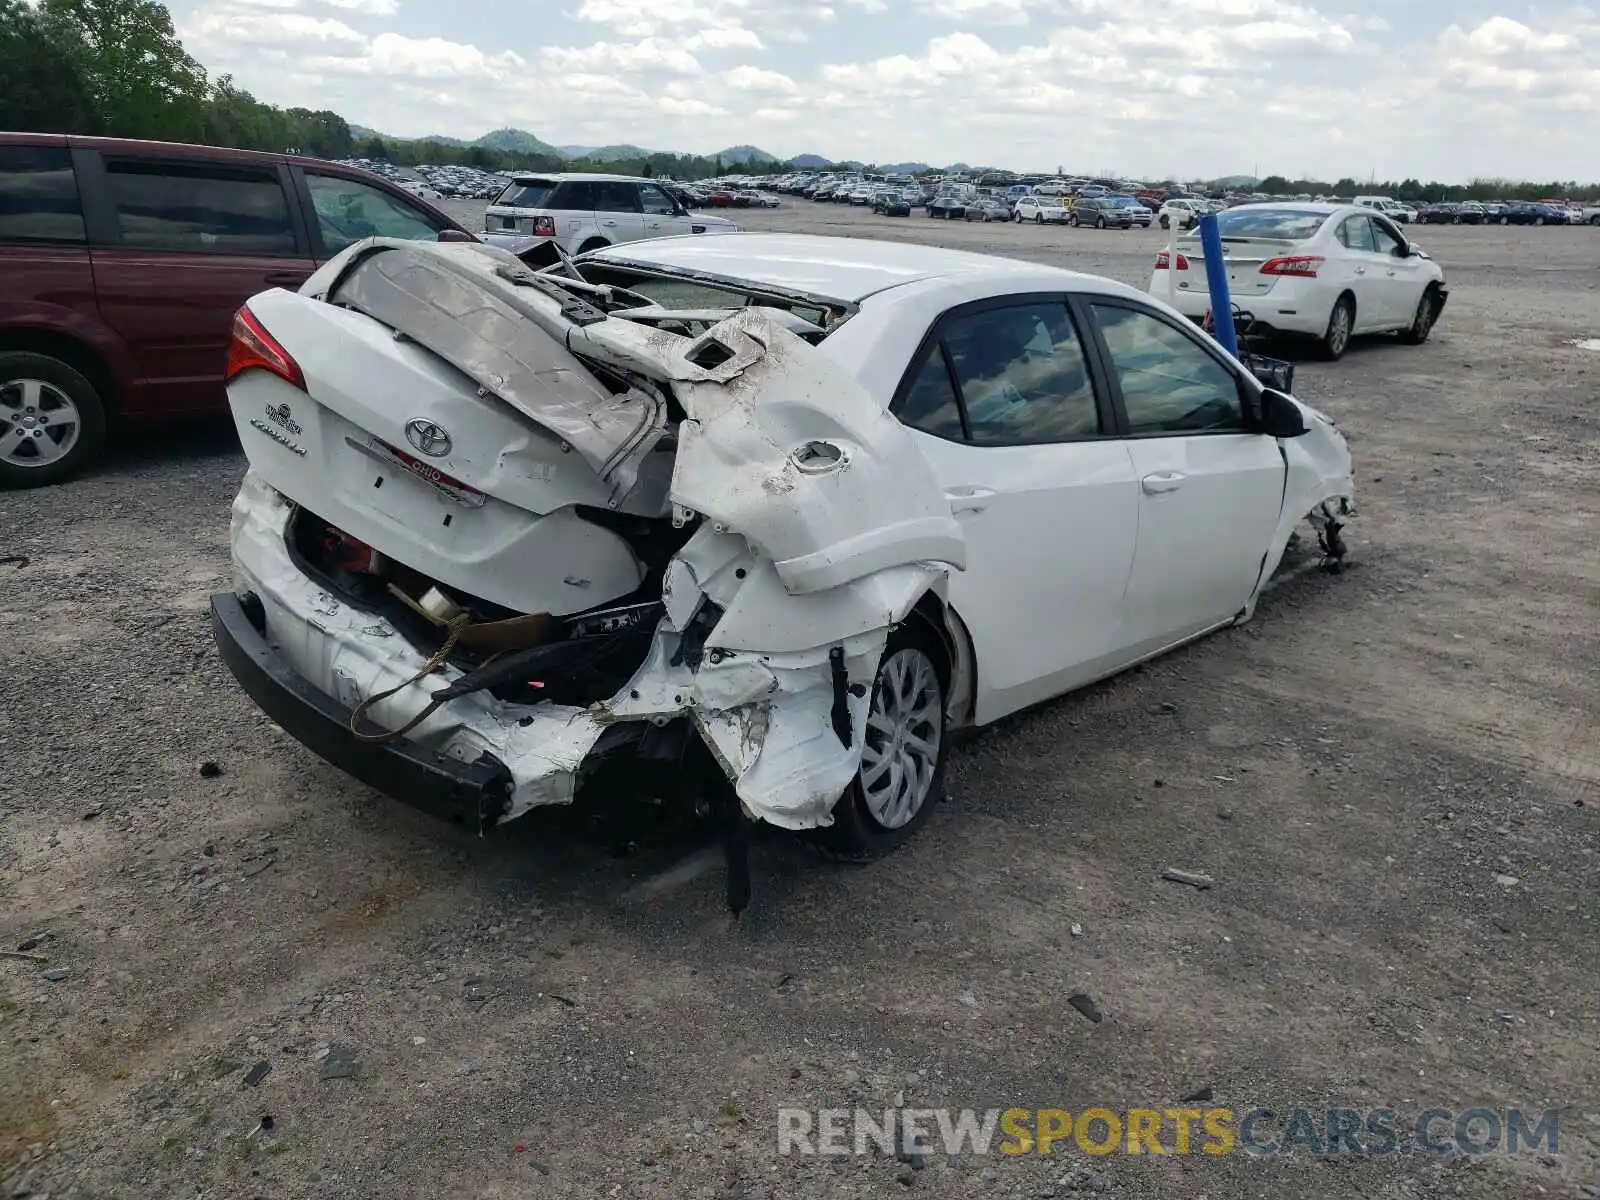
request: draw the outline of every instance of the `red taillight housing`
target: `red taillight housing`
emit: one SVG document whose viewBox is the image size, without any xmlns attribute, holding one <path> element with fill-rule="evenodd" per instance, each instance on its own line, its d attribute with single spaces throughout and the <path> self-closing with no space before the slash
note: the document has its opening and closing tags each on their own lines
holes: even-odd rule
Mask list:
<svg viewBox="0 0 1600 1200">
<path fill-rule="evenodd" d="M 1269 259 L 1260 266 L 1260 273 L 1265 275 L 1316 278 L 1325 259 L 1321 256 L 1286 256 Z"/>
<path fill-rule="evenodd" d="M 234 319 L 225 368 L 225 381 L 231 381 L 246 370 L 261 369 L 270 372 L 301 391 L 307 390 L 302 370 L 289 353 L 273 338 L 246 305 L 237 310 Z"/>
<path fill-rule="evenodd" d="M 1169 269 L 1169 251 L 1163 250 L 1158 253 L 1155 264 L 1155 270 L 1164 270 Z M 1175 269 L 1181 271 L 1189 269 L 1189 263 L 1185 255 L 1177 252 Z"/>
<path fill-rule="evenodd" d="M 547 236 L 554 237 L 556 233 L 554 218 L 550 216 L 536 216 L 533 221 L 533 235 L 538 236 Z"/>
</svg>

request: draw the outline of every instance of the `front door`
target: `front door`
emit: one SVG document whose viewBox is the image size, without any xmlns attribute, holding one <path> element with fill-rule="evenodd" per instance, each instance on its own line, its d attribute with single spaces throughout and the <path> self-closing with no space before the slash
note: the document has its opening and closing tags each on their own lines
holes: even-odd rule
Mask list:
<svg viewBox="0 0 1600 1200">
<path fill-rule="evenodd" d="M 1379 253 L 1373 231 L 1373 221 L 1366 215 L 1354 215 L 1344 220 L 1337 233 L 1338 240 L 1347 248 L 1345 286 L 1356 296 L 1356 314 L 1354 330 L 1363 332 L 1392 326 L 1394 318 L 1392 289 L 1386 273 L 1393 259 Z"/>
<path fill-rule="evenodd" d="M 945 315 L 901 386 L 893 411 L 914 431 L 966 533 L 968 568 L 950 576 L 950 600 L 973 638 L 978 666 L 974 718 L 981 724 L 1109 673 L 1123 661 L 1121 611 L 1137 533 L 1139 495 L 1127 446 L 1110 434 L 1110 410 L 1095 394 L 1079 334 L 1063 296 L 965 306 Z"/>
<path fill-rule="evenodd" d="M 337 254 L 356 242 L 374 236 L 434 242 L 446 226 L 431 212 L 411 202 L 405 197 L 360 179 L 313 169 L 301 169 L 311 208 L 314 247 L 317 257 L 324 260 Z"/>
<path fill-rule="evenodd" d="M 1423 260 L 1406 252 L 1406 240 L 1397 227 L 1385 219 L 1375 217 L 1371 221 L 1375 249 L 1383 261 L 1379 280 L 1385 294 L 1383 302 L 1388 324 L 1397 327 L 1411 324 L 1427 282 Z"/>
<path fill-rule="evenodd" d="M 659 237 L 693 233 L 693 221 L 663 189 L 654 184 L 638 184 L 638 192 L 642 209 L 644 237 Z"/>
<path fill-rule="evenodd" d="M 1244 607 L 1254 589 L 1278 523 L 1286 477 L 1285 461 L 1275 440 L 1252 430 L 1243 402 L 1245 385 L 1230 365 L 1197 334 L 1134 302 L 1094 299 L 1089 306 L 1104 343 L 1112 388 L 1121 411 L 1139 494 L 1137 546 L 1125 601 L 1126 636 L 1139 657 L 1232 619 Z"/>
<path fill-rule="evenodd" d="M 249 297 L 270 287 L 297 287 L 313 270 L 309 248 L 291 209 L 287 167 L 197 157 L 103 155 L 98 163 L 104 181 L 96 191 L 107 199 L 91 229 L 91 254 L 98 305 L 103 319 L 127 341 L 145 381 L 144 405 L 149 411 L 174 414 L 223 411 L 223 373 L 234 313 Z"/>
</svg>

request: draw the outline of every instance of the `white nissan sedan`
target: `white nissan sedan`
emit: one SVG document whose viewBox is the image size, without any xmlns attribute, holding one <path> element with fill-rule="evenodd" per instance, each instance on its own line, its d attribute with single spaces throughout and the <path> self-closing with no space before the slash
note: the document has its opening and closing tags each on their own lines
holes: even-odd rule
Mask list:
<svg viewBox="0 0 1600 1200">
<path fill-rule="evenodd" d="M 688 798 L 815 837 L 848 858 L 889 852 L 923 824 L 941 793 L 951 730 L 985 725 L 1248 617 L 1297 527 L 1308 519 L 1328 556 L 1339 558 L 1354 485 L 1346 440 L 1322 413 L 1261 383 L 1181 314 L 1124 284 L 1045 266 L 905 243 L 753 233 L 632 242 L 538 273 L 494 247 L 371 239 L 332 259 L 298 291 L 267 290 L 239 312 L 228 362 L 229 402 L 251 466 L 232 509 L 233 590 L 213 597 L 213 626 L 225 663 L 267 713 L 322 757 L 406 802 L 486 829 L 542 805 L 569 804 L 619 761 L 642 767 L 646 787 L 674 789 L 698 753 L 712 780 Z"/>
<path fill-rule="evenodd" d="M 1327 359 L 1342 358 L 1354 335 L 1395 332 L 1414 345 L 1426 341 L 1449 296 L 1442 269 L 1387 216 L 1365 207 L 1319 203 L 1263 203 L 1227 209 L 1217 215 L 1232 303 L 1254 317 L 1253 331 L 1315 338 Z M 1167 250 L 1158 254 L 1148 290 L 1194 320 L 1202 319 L 1211 307 L 1207 275 L 1198 232 L 1177 238 L 1172 269 Z"/>
</svg>

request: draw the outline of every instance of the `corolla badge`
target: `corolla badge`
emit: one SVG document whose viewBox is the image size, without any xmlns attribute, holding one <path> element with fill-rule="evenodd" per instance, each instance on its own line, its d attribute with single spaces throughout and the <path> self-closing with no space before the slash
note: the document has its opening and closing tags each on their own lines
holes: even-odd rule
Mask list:
<svg viewBox="0 0 1600 1200">
<path fill-rule="evenodd" d="M 452 440 L 447 431 L 436 423 L 423 419 L 417 418 L 409 421 L 405 427 L 407 441 L 422 454 L 432 457 L 441 457 L 447 455 L 452 447 Z"/>
</svg>

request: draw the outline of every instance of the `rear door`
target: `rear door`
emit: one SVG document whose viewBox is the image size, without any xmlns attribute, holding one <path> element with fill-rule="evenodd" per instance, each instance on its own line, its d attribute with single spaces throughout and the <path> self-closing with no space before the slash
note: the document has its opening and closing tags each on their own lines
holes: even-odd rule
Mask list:
<svg viewBox="0 0 1600 1200">
<path fill-rule="evenodd" d="M 1137 545 L 1124 603 L 1125 634 L 1133 657 L 1144 656 L 1231 619 L 1243 608 L 1253 591 L 1278 522 L 1286 476 L 1285 464 L 1276 440 L 1256 432 L 1245 408 L 1245 386 L 1234 368 L 1195 331 L 1130 299 L 1087 297 L 1120 428 L 1125 431 L 1138 491 Z"/>
<path fill-rule="evenodd" d="M 965 532 L 968 568 L 950 576 L 950 598 L 972 636 L 979 665 L 975 718 L 981 724 L 1104 675 L 1125 661 L 1122 607 L 1137 536 L 1139 496 L 1128 447 L 1115 436 L 1109 408 L 1094 386 L 1084 339 L 1063 295 L 1041 295 L 965 305 L 946 314 L 926 341 L 899 388 L 891 411 L 915 434 Z"/>
<path fill-rule="evenodd" d="M 292 195 L 289 167 L 281 162 L 174 155 L 88 153 L 78 155 L 99 312 L 128 345 L 146 385 L 141 398 L 130 405 L 137 412 L 181 414 L 221 411 L 225 405 L 222 377 L 234 313 L 250 296 L 272 287 L 298 287 L 314 269 L 307 234 Z"/>
<path fill-rule="evenodd" d="M 646 223 L 641 204 L 639 184 L 629 181 L 603 180 L 596 183 L 595 218 L 600 236 L 613 243 L 637 240 L 646 236 Z"/>
</svg>

